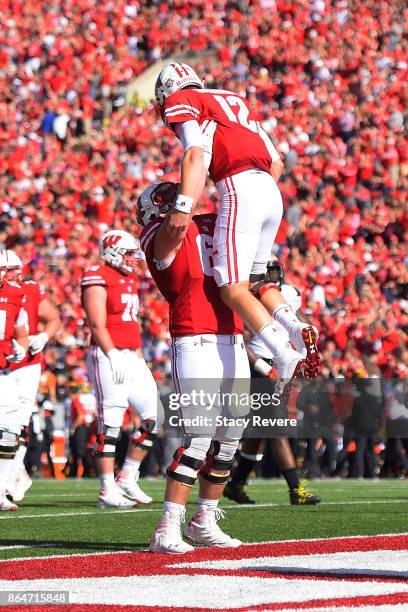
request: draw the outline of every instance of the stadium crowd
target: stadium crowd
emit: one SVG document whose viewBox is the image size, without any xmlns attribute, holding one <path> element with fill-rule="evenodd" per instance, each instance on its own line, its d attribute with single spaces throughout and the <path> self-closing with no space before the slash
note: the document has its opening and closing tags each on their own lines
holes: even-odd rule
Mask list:
<svg viewBox="0 0 408 612">
<path fill-rule="evenodd" d="M 43 284 L 61 311 L 64 331 L 46 353 L 42 393 L 61 400 L 86 377 L 85 354 L 89 339 L 80 302 L 79 282 L 84 269 L 97 260 L 99 236 L 110 226 L 139 234 L 134 211 L 135 200 L 143 187 L 157 180 L 176 180 L 182 149 L 157 115 L 153 104 L 145 104 L 136 97 L 126 106 L 126 88 L 132 80 L 158 59 L 172 55 L 195 54 L 197 71 L 206 78 L 206 85 L 246 94 L 283 157 L 286 170 L 280 184 L 286 214 L 273 251 L 286 268 L 286 280 L 302 292 L 303 310 L 319 331 L 324 375 L 406 377 L 408 370 L 407 328 L 408 314 L 406 239 L 407 235 L 408 149 L 406 136 L 408 45 L 402 25 L 408 16 L 407 8 L 397 0 L 330 0 L 188 1 L 130 0 L 45 3 L 1 0 L 2 28 L 0 34 L 0 243 L 15 250 L 27 265 L 26 272 Z M 145 353 L 156 379 L 163 385 L 169 372 L 167 308 L 146 270 L 140 270 L 141 315 Z M 212 209 L 216 206 L 216 189 L 210 184 L 201 208 Z"/>
</svg>

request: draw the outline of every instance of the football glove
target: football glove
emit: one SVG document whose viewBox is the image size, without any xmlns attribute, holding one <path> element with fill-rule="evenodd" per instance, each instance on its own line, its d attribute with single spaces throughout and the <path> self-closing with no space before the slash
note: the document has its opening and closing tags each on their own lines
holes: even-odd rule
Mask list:
<svg viewBox="0 0 408 612">
<path fill-rule="evenodd" d="M 120 350 L 115 348 L 110 350 L 107 354 L 108 359 L 109 359 L 113 377 L 114 384 L 123 384 L 126 374 L 126 363 Z"/>
<path fill-rule="evenodd" d="M 41 332 L 40 334 L 34 335 L 29 336 L 29 350 L 32 355 L 35 355 L 39 353 L 43 350 L 49 339 L 47 332 Z"/>
<path fill-rule="evenodd" d="M 19 363 L 23 360 L 26 355 L 26 351 L 23 346 L 22 346 L 14 339 L 12 339 L 12 347 L 13 353 L 7 356 L 7 360 L 11 363 Z"/>
</svg>

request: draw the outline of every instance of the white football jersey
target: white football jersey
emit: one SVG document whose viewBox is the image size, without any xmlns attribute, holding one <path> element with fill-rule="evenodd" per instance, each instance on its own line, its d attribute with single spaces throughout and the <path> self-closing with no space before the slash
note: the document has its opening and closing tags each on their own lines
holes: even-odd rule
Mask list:
<svg viewBox="0 0 408 612">
<path fill-rule="evenodd" d="M 294 286 L 286 284 L 281 284 L 280 289 L 283 297 L 294 313 L 295 313 L 301 308 L 301 296 L 298 290 Z M 259 338 L 257 335 L 254 335 L 247 345 L 249 349 L 253 351 L 257 356 L 266 359 L 273 359 L 274 357 L 272 353 Z M 282 343 L 289 342 L 289 335 L 283 326 L 275 320 L 275 325 L 280 333 L 282 334 Z"/>
</svg>

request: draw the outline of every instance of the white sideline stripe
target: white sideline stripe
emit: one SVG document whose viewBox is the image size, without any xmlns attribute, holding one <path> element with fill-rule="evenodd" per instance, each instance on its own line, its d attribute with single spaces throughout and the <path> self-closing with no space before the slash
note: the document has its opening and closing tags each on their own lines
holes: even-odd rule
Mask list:
<svg viewBox="0 0 408 612">
<path fill-rule="evenodd" d="M 16 545 L 0 546 L 0 552 L 6 550 L 20 549 L 31 548 L 34 546 L 30 544 L 31 545 Z M 46 547 L 50 547 L 54 546 L 50 543 L 39 543 L 37 547 L 42 547 L 40 548 Z"/>
<path fill-rule="evenodd" d="M 364 535 L 340 536 L 334 536 L 314 538 L 293 539 L 251 542 L 244 543 L 240 546 L 246 547 L 244 546 L 271 544 L 279 544 L 299 542 L 311 542 L 331 540 L 359 539 L 408 536 L 408 532 L 404 532 L 398 533 Z M 79 553 L 56 555 L 19 557 L 4 559 L 0 559 L 0 563 L 14 561 L 46 559 L 55 559 L 75 557 L 84 557 L 108 554 L 128 554 L 134 552 L 148 551 L 146 549 L 142 549 L 137 551 L 132 550 L 102 551 L 86 553 Z M 27 546 L 33 548 L 40 547 L 41 543 L 37 546 Z"/>
<path fill-rule="evenodd" d="M 162 512 L 162 507 L 158 508 L 146 508 L 138 509 L 134 508 L 125 510 L 114 510 L 104 513 L 100 510 L 81 512 L 58 513 L 38 514 L 18 516 L 13 513 L 13 515 L 1 515 L 0 520 L 14 520 L 33 519 L 55 517 L 94 515 L 96 514 L 103 515 L 131 513 L 139 514 L 149 512 Z M 392 500 L 394 499 L 376 501 L 368 500 L 349 502 L 345 501 L 321 503 L 321 507 L 336 505 L 352 505 L 371 504 L 371 505 L 408 503 L 408 496 L 406 500 Z M 288 506 L 288 503 L 266 503 L 262 504 L 243 504 L 225 505 L 219 506 L 223 509 L 240 509 L 245 508 L 255 510 L 259 508 L 278 507 Z M 318 511 L 317 506 L 315 511 Z"/>
<path fill-rule="evenodd" d="M 59 559 L 75 557 L 85 557 L 103 555 L 124 554 L 128 554 L 135 551 L 131 550 L 124 550 L 112 551 L 103 551 L 83 553 L 75 553 L 71 554 L 38 556 L 22 557 L 17 557 L 4 559 L 0 559 L 0 563 L 15 562 L 34 560 Z M 40 545 L 31 545 L 30 548 L 39 548 L 43 545 L 39 544 Z M 55 548 L 59 548 L 56 545 Z"/>
</svg>

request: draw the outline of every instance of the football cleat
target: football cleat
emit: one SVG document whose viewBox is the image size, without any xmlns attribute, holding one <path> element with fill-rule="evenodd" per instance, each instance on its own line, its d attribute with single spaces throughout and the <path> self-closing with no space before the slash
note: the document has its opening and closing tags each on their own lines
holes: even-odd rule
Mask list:
<svg viewBox="0 0 408 612">
<path fill-rule="evenodd" d="M 23 500 L 25 495 L 32 485 L 32 480 L 29 476 L 24 466 L 18 475 L 14 486 L 12 494 L 13 501 L 18 501 L 18 502 Z"/>
<path fill-rule="evenodd" d="M 298 352 L 290 348 L 282 354 L 278 356 L 275 356 L 274 361 L 278 373 L 278 377 L 275 388 L 275 393 L 279 395 L 284 395 L 288 390 L 290 384 L 297 376 L 303 372 L 305 364 L 305 361 Z"/>
<path fill-rule="evenodd" d="M 5 497 L 0 498 L 0 511 L 16 511 L 18 510 L 18 506 L 4 496 Z"/>
<path fill-rule="evenodd" d="M 236 483 L 230 480 L 227 484 L 224 490 L 223 495 L 239 504 L 255 504 L 256 502 L 248 496 L 245 490 L 245 485 L 241 483 Z"/>
<path fill-rule="evenodd" d="M 142 491 L 137 482 L 123 479 L 118 479 L 116 483 L 121 493 L 137 503 L 138 504 L 150 504 L 153 502 L 153 498 L 152 498 Z"/>
<path fill-rule="evenodd" d="M 303 371 L 305 378 L 309 379 L 314 378 L 317 376 L 319 372 L 320 358 L 317 346 L 317 335 L 316 330 L 312 325 L 306 324 L 302 324 L 294 333 L 290 333 L 290 340 L 297 351 L 302 354 L 306 350 L 305 362 Z"/>
<path fill-rule="evenodd" d="M 193 516 L 184 530 L 184 536 L 193 543 L 205 546 L 224 547 L 236 548 L 243 544 L 241 541 L 231 537 L 222 531 L 218 525 L 218 520 L 224 518 L 225 514 L 223 510 L 219 508 L 214 509 L 200 510 Z"/>
<path fill-rule="evenodd" d="M 290 505 L 316 505 L 321 502 L 321 498 L 319 496 L 313 495 L 306 490 L 305 483 L 301 482 L 297 487 L 289 491 L 290 495 Z"/>
<path fill-rule="evenodd" d="M 131 508 L 136 506 L 136 502 L 133 501 L 124 496 L 120 490 L 116 487 L 108 490 L 102 490 L 100 493 L 98 503 L 98 507 L 102 509 L 107 508 L 113 507 L 122 508 Z"/>
<path fill-rule="evenodd" d="M 167 511 L 162 518 L 160 523 L 154 532 L 149 547 L 150 552 L 162 553 L 183 554 L 194 550 L 194 547 L 183 541 L 181 533 L 181 525 L 184 521 L 185 512 L 181 515 L 175 515 Z"/>
</svg>

